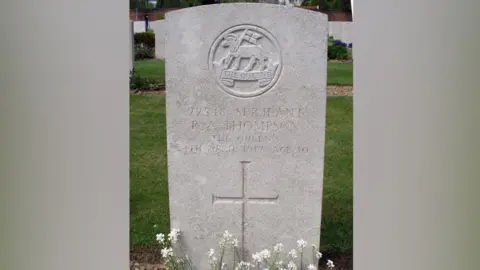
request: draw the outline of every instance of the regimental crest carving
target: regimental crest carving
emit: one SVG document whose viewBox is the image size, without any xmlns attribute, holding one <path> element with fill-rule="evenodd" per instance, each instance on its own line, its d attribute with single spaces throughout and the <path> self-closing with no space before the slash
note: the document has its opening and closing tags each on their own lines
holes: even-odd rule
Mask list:
<svg viewBox="0 0 480 270">
<path fill-rule="evenodd" d="M 274 36 L 266 30 L 260 27 L 252 25 L 239 25 L 228 29 L 216 38 L 211 47 L 209 54 L 209 66 L 211 74 L 222 89 L 233 96 L 246 98 L 258 96 L 270 90 L 278 81 L 282 68 L 282 55 L 280 47 Z"/>
</svg>

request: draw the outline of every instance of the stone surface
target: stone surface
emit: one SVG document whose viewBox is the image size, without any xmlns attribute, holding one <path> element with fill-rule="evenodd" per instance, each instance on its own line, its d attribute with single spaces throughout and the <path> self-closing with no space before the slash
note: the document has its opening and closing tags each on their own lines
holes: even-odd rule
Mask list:
<svg viewBox="0 0 480 270">
<path fill-rule="evenodd" d="M 353 22 L 339 22 L 333 21 L 328 23 L 329 25 L 329 35 L 334 37 L 334 38 L 342 41 L 346 43 L 353 43 Z"/>
<path fill-rule="evenodd" d="M 156 59 L 165 59 L 165 20 L 158 20 L 156 21 L 150 22 L 150 28 L 154 31 L 155 35 L 155 55 Z"/>
<path fill-rule="evenodd" d="M 237 3 L 195 7 L 167 13 L 166 20 L 166 83 L 168 163 L 171 227 L 180 229 L 183 233 L 181 244 L 197 269 L 208 269 L 206 251 L 216 247 L 224 230 L 228 230 L 240 240 L 241 254 L 246 260 L 251 261 L 251 254 L 280 242 L 287 248 L 295 248 L 297 240 L 303 238 L 310 244 L 319 244 L 323 177 L 326 91 L 327 16 L 322 13 L 278 5 Z M 223 70 L 226 65 L 232 70 Z"/>
<path fill-rule="evenodd" d="M 130 67 L 130 72 L 133 70 L 135 61 L 135 57 L 134 42 L 134 23 L 131 19 L 129 22 L 129 35 L 130 53 L 130 64 L 129 69 Z"/>
</svg>

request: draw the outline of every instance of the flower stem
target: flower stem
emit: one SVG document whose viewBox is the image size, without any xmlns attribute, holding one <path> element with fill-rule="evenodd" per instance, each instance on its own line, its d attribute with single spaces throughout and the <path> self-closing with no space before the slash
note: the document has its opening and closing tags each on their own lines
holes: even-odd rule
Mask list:
<svg viewBox="0 0 480 270">
<path fill-rule="evenodd" d="M 222 266 L 222 263 L 225 250 L 225 247 L 222 247 L 222 250 L 219 263 L 219 269 L 221 270 Z"/>
<path fill-rule="evenodd" d="M 181 251 L 183 254 L 190 269 L 193 270 L 192 266 L 191 265 L 190 261 L 187 256 L 183 249 L 182 248 L 180 243 L 178 246 Z"/>
<path fill-rule="evenodd" d="M 303 270 L 303 251 L 301 251 L 300 254 L 300 270 Z"/>
<path fill-rule="evenodd" d="M 236 262 L 236 248 L 234 245 L 233 250 L 233 268 L 235 268 Z"/>
</svg>

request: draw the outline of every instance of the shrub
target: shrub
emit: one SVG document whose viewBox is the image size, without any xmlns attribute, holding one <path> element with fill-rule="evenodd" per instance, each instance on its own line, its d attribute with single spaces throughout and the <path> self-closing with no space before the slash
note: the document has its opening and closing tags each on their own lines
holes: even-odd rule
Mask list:
<svg viewBox="0 0 480 270">
<path fill-rule="evenodd" d="M 147 32 L 135 33 L 134 38 L 134 44 L 137 45 L 142 45 L 148 47 L 154 48 L 155 46 L 155 35 L 152 30 Z"/>
<path fill-rule="evenodd" d="M 130 90 L 143 90 L 156 91 L 164 89 L 164 84 L 159 81 L 142 77 L 135 73 L 135 69 L 131 72 L 130 79 Z"/>
<path fill-rule="evenodd" d="M 135 48 L 135 60 L 154 59 L 155 57 L 155 48 L 153 47 L 148 47 L 141 45 L 136 45 Z"/>
<path fill-rule="evenodd" d="M 347 60 L 349 57 L 349 52 L 346 46 L 335 45 L 331 45 L 329 46 L 328 47 L 328 59 L 331 60 Z"/>
<path fill-rule="evenodd" d="M 354 44 L 350 43 L 346 43 L 340 40 L 333 39 L 335 38 L 329 35 L 328 40 L 328 59 L 331 60 L 346 60 L 351 58 L 351 54 L 350 50 Z"/>
</svg>

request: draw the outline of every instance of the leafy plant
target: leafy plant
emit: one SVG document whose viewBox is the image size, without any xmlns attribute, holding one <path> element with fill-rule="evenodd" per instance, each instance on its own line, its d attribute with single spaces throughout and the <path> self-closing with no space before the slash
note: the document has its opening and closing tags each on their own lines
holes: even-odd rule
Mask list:
<svg viewBox="0 0 480 270">
<path fill-rule="evenodd" d="M 349 52 L 347 48 L 343 46 L 335 45 L 332 45 L 328 46 L 328 59 L 331 60 L 347 60 L 349 57 Z"/>
<path fill-rule="evenodd" d="M 130 75 L 130 90 L 136 91 L 134 90 L 154 91 L 158 91 L 163 89 L 164 88 L 164 84 L 162 82 L 152 79 L 145 78 L 140 76 L 133 70 Z"/>
<path fill-rule="evenodd" d="M 329 36 L 328 41 L 328 59 L 331 60 L 346 60 L 351 58 L 351 54 L 350 50 L 354 44 L 350 43 L 346 43 L 340 40 L 336 40 L 333 36 Z"/>
<path fill-rule="evenodd" d="M 150 59 L 154 59 L 155 57 L 155 48 L 143 46 L 141 45 L 136 45 L 134 49 L 135 56 L 134 54 L 134 56 L 136 61 L 139 60 Z"/>
<path fill-rule="evenodd" d="M 154 30 L 150 31 L 137 33 L 134 34 L 134 44 L 137 45 L 142 45 L 148 47 L 155 47 L 155 35 L 153 31 Z"/>
<path fill-rule="evenodd" d="M 304 265 L 306 265 L 305 256 L 307 249 L 307 242 L 302 239 L 297 241 L 297 247 L 289 251 L 285 258 L 285 262 L 281 260 L 284 247 L 282 243 L 277 243 L 272 250 L 265 249 L 252 255 L 252 262 L 241 261 L 238 252 L 239 241 L 231 234 L 226 230 L 219 242 L 219 257 L 217 258 L 215 249 L 210 249 L 206 254 L 209 259 L 209 265 L 211 270 L 225 270 L 229 269 L 240 270 L 260 269 L 277 270 L 302 270 Z M 161 253 L 165 262 L 164 265 L 166 270 L 175 270 L 192 269 L 191 264 L 177 239 L 182 235 L 178 229 L 173 229 L 168 235 L 168 239 L 166 239 L 164 234 L 160 233 L 156 235 L 156 239 L 162 248 Z M 318 268 L 312 263 L 316 259 L 320 259 L 322 255 L 314 244 L 311 247 L 312 262 L 307 267 L 308 270 L 315 270 Z M 233 262 L 229 265 L 226 261 L 225 256 L 229 249 L 233 254 Z M 327 260 L 327 266 L 330 270 L 334 268 L 333 261 Z M 182 251 L 182 257 L 176 256 L 173 249 Z"/>
</svg>

